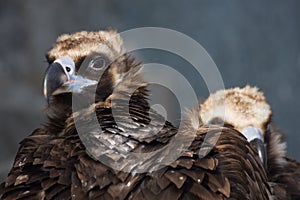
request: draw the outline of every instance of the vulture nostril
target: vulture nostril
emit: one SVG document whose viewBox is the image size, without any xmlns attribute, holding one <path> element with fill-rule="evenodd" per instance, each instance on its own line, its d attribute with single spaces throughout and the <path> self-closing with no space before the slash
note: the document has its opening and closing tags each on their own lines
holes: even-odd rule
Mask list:
<svg viewBox="0 0 300 200">
<path fill-rule="evenodd" d="M 66 67 L 66 71 L 69 72 L 71 71 L 71 68 L 70 67 Z"/>
</svg>

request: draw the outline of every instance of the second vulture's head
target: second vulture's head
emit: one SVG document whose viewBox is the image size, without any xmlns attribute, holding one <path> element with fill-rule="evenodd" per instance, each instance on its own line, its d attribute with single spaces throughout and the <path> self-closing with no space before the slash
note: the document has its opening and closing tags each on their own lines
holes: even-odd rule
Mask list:
<svg viewBox="0 0 300 200">
<path fill-rule="evenodd" d="M 248 142 L 252 143 L 257 149 L 260 157 L 262 161 L 266 164 L 267 157 L 267 153 L 265 145 L 265 139 L 267 131 L 268 126 L 270 122 L 272 112 L 270 107 L 265 98 L 264 94 L 254 87 L 247 86 L 244 88 L 236 88 L 225 90 L 218 91 L 210 96 L 201 106 L 200 111 L 200 116 L 204 124 L 216 124 L 220 123 L 233 128 L 239 131 L 247 138 Z"/>
<path fill-rule="evenodd" d="M 66 118 L 71 114 L 72 98 L 73 94 L 89 95 L 83 91 L 86 91 L 92 87 L 95 89 L 95 102 L 104 101 L 112 92 L 114 88 L 122 79 L 124 74 L 137 65 L 125 52 L 122 40 L 117 32 L 113 31 L 107 31 L 89 32 L 83 31 L 72 34 L 65 34 L 59 37 L 51 50 L 46 55 L 49 65 L 44 80 L 44 95 L 48 101 L 50 112 L 50 118 Z M 83 73 L 78 73 L 80 69 Z"/>
</svg>

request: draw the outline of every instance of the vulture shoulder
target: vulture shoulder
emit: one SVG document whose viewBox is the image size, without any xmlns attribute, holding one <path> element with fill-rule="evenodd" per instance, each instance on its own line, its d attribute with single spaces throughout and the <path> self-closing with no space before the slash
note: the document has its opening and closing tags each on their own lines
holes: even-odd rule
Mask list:
<svg viewBox="0 0 300 200">
<path fill-rule="evenodd" d="M 268 145 L 267 152 L 268 150 L 268 163 L 267 172 L 269 181 L 273 188 L 274 194 L 278 199 L 300 199 L 300 163 L 294 159 L 290 158 L 286 155 L 286 143 L 285 139 L 286 135 L 272 124 L 271 124 L 267 132 L 266 137 L 266 141 Z"/>
</svg>

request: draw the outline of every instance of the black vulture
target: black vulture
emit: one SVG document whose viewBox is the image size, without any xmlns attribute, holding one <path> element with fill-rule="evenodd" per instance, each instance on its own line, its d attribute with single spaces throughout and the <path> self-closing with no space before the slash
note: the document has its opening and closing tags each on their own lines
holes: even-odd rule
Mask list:
<svg viewBox="0 0 300 200">
<path fill-rule="evenodd" d="M 272 187 L 272 192 L 276 200 L 277 199 L 300 199 L 300 163 L 286 156 L 286 147 L 287 147 L 284 133 L 278 129 L 276 127 L 272 121 L 272 111 L 263 93 L 258 88 L 247 86 L 243 88 L 235 88 L 219 91 L 213 94 L 201 104 L 200 115 L 204 124 L 221 124 L 235 129 L 242 133 L 247 139 L 255 150 L 256 149 L 267 173 L 269 185 Z M 225 114 L 216 112 L 213 112 L 212 106 L 216 110 L 224 110 Z"/>
<path fill-rule="evenodd" d="M 81 32 L 59 36 L 53 47 L 46 55 L 49 64 L 44 81 L 44 94 L 48 102 L 47 121 L 43 126 L 37 129 L 21 142 L 13 165 L 5 181 L 0 187 L 0 199 L 173 199 L 277 199 L 277 194 L 283 198 L 287 196 L 296 198 L 299 194 L 297 184 L 289 189 L 289 179 L 294 177 L 294 185 L 299 183 L 299 166 L 297 162 L 273 152 L 276 144 L 282 141 L 281 135 L 268 126 L 268 122 L 261 128 L 267 148 L 267 166 L 261 159 L 259 146 L 249 142 L 237 125 L 221 118 L 225 124 L 221 125 L 213 118 L 206 120 L 204 115 L 206 102 L 197 109 L 187 111 L 180 127 L 176 127 L 150 108 L 148 101 L 148 83 L 143 80 L 141 72 L 142 64 L 135 61 L 133 57 L 127 53 L 117 32 L 113 31 Z M 79 73 L 83 66 L 85 68 L 84 73 Z M 279 164 L 283 159 L 287 165 Z M 99 73 L 101 73 L 101 78 L 97 79 Z M 237 102 L 231 102 L 238 107 Z M 166 161 L 165 157 L 172 158 Z"/>
</svg>

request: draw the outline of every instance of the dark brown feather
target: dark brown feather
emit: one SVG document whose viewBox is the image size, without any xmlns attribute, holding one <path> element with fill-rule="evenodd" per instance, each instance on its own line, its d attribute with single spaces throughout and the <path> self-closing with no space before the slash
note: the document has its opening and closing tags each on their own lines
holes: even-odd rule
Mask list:
<svg viewBox="0 0 300 200">
<path fill-rule="evenodd" d="M 122 55 L 122 59 L 112 64 L 117 72 L 121 70 L 124 76 L 120 82 L 113 86 L 113 81 L 106 82 L 110 87 L 98 85 L 96 103 L 87 108 L 72 112 L 70 97 L 61 96 L 51 102 L 48 114 L 49 121 L 44 127 L 37 130 L 21 142 L 14 164 L 12 168 L 0 190 L 1 199 L 121 199 L 130 199 L 134 200 L 147 199 L 151 200 L 180 199 L 270 199 L 271 189 L 265 172 L 256 152 L 239 132 L 231 128 L 217 127 L 194 127 L 192 120 L 198 120 L 198 115 L 187 117 L 183 133 L 179 136 L 178 129 L 154 111 L 150 109 L 147 100 L 147 84 L 143 81 L 139 71 L 141 66 L 135 63 L 130 57 Z M 84 56 L 88 55 L 90 49 L 79 49 L 89 43 L 96 45 L 100 42 L 111 45 L 113 44 L 106 41 L 95 33 L 81 32 L 73 35 L 61 37 L 48 56 L 49 62 L 53 62 L 62 51 L 66 54 L 71 51 L 77 66 L 82 57 L 78 57 L 80 50 L 84 51 Z M 156 160 L 170 155 L 179 150 L 185 150 L 171 163 L 155 165 Z M 182 143 L 165 151 L 157 151 L 167 146 L 176 135 Z M 136 163 L 137 159 L 134 153 L 127 156 L 126 152 L 143 153 L 156 152 L 152 156 L 145 154 L 143 162 Z M 75 126 L 75 120 L 77 125 L 84 126 L 84 134 L 79 135 Z M 114 74 L 108 73 L 104 80 L 114 78 Z M 289 160 L 291 168 L 298 168 L 297 164 Z M 128 105 L 128 96 L 130 96 L 129 114 L 125 112 Z M 112 114 L 112 107 L 118 111 L 118 116 Z M 184 145 L 190 138 L 192 142 L 189 146 Z M 131 88 L 137 88 L 133 94 L 129 92 Z M 147 166 L 146 172 L 138 172 Z M 102 163 L 97 159 L 106 160 L 106 164 Z M 83 145 L 83 141 L 87 142 L 89 148 Z M 115 92 L 110 95 L 112 86 Z M 196 129 L 196 136 L 191 134 Z M 112 168 L 116 164 L 118 169 Z M 93 119 L 96 112 L 97 118 Z"/>
<path fill-rule="evenodd" d="M 286 156 L 285 152 L 286 148 L 285 134 L 274 126 L 272 123 L 267 130 L 266 137 L 266 141 L 268 145 L 268 162 L 267 160 L 268 165 L 267 172 L 269 181 L 272 187 L 273 192 L 277 199 L 300 199 L 300 163 L 297 161 Z"/>
</svg>

